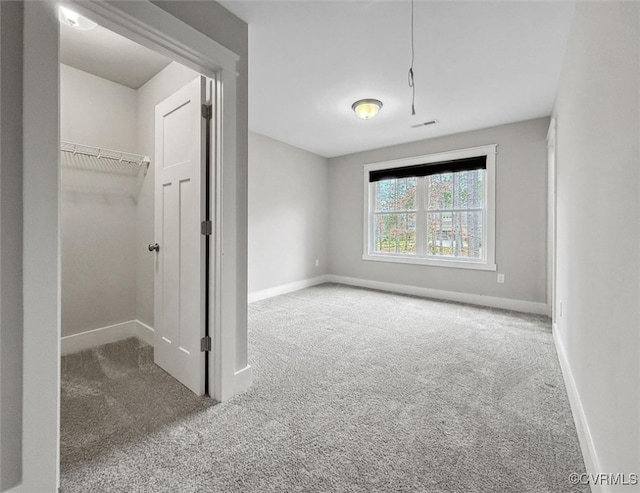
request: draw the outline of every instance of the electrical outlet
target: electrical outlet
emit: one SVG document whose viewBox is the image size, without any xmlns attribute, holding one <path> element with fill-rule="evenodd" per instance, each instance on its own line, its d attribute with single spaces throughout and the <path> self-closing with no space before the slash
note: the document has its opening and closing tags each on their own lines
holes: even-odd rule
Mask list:
<svg viewBox="0 0 640 493">
<path fill-rule="evenodd" d="M 497 276 L 497 282 L 500 283 L 504 283 L 505 281 L 505 274 L 501 273 L 498 273 Z"/>
<path fill-rule="evenodd" d="M 319 267 L 320 263 L 319 259 L 316 259 L 315 262 L 315 267 Z"/>
</svg>

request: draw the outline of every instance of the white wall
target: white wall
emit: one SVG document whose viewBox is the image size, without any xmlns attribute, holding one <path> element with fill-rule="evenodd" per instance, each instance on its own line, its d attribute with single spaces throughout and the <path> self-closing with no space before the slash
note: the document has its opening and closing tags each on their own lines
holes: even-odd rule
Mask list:
<svg viewBox="0 0 640 493">
<path fill-rule="evenodd" d="M 149 243 L 154 243 L 154 192 L 155 116 L 155 106 L 170 95 L 196 78 L 199 74 L 179 64 L 173 62 L 140 88 L 137 92 L 138 136 L 138 146 L 139 152 L 152 158 L 148 172 L 138 194 L 137 208 L 135 214 L 135 243 L 134 250 L 136 279 L 135 298 L 136 305 L 135 318 L 152 327 L 154 326 L 154 266 L 155 254 L 149 252 L 147 247 Z"/>
<path fill-rule="evenodd" d="M 65 336 L 134 319 L 136 315 L 136 275 L 135 262 L 137 177 L 122 176 L 107 172 L 75 169 L 62 166 L 61 171 L 61 253 L 62 336 Z M 77 143 L 136 153 L 140 153 L 137 144 L 137 95 L 135 90 L 61 64 L 60 71 L 60 107 L 61 139 Z M 140 175 L 140 182 L 147 183 L 150 178 Z"/>
<path fill-rule="evenodd" d="M 22 23 L 23 7 L 21 2 L 0 2 L 0 105 L 2 109 L 0 116 L 0 221 L 2 225 L 0 232 L 0 451 L 0 492 L 19 482 L 21 473 L 22 409 L 22 325 L 23 321 L 22 306 L 22 222 L 22 100 L 19 96 L 22 90 L 22 72 L 12 68 L 21 65 L 22 51 Z"/>
<path fill-rule="evenodd" d="M 589 458 L 597 472 L 614 473 L 638 472 L 640 461 L 640 329 L 639 298 L 640 263 L 639 254 L 640 236 L 638 215 L 640 210 L 639 77 L 640 4 L 636 2 L 578 2 L 569 40 L 555 107 L 557 123 L 557 300 L 563 303 L 562 315 L 557 317 L 557 337 L 565 350 L 569 371 L 573 378 L 582 408 L 574 408 L 574 416 L 583 417 L 597 455 Z M 640 491 L 631 486 L 610 491 Z"/>
<path fill-rule="evenodd" d="M 248 279 L 249 295 L 272 288 L 307 280 L 326 274 L 328 261 L 328 159 L 254 133 L 249 133 L 249 160 Z M 314 266 L 317 258 L 319 266 Z"/>
<path fill-rule="evenodd" d="M 432 289 L 509 299 L 546 305 L 546 199 L 547 187 L 545 138 L 549 122 L 548 117 L 523 122 L 385 148 L 331 159 L 329 163 L 330 242 L 329 253 L 330 260 L 329 273 L 339 276 Z M 367 261 L 362 260 L 363 248 L 363 164 L 485 145 L 498 144 L 496 167 L 496 260 L 498 271 L 505 274 L 505 284 L 496 283 L 496 272 Z"/>
<path fill-rule="evenodd" d="M 87 73 L 61 63 L 60 72 L 61 85 L 60 102 L 61 115 L 60 126 L 61 139 L 89 145 L 134 153 L 138 153 L 136 91 L 127 87 Z"/>
</svg>

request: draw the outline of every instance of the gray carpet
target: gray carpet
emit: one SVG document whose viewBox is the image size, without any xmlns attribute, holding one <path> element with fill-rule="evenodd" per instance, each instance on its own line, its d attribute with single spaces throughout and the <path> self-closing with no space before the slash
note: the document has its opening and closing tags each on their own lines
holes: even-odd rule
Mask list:
<svg viewBox="0 0 640 493">
<path fill-rule="evenodd" d="M 570 485 L 568 474 L 585 472 L 547 318 L 326 284 L 252 304 L 249 308 L 250 361 L 254 370 L 254 384 L 248 392 L 222 404 L 196 397 L 152 364 L 152 349 L 133 339 L 63 358 L 61 413 L 61 484 L 63 492 L 440 492 L 588 493 L 588 487 Z"/>
</svg>

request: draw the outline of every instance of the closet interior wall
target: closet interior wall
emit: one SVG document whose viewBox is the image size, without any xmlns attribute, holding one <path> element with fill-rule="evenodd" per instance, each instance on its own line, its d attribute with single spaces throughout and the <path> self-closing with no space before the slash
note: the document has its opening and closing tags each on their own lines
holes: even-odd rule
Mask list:
<svg viewBox="0 0 640 493">
<path fill-rule="evenodd" d="M 137 176 L 124 176 L 113 173 L 61 167 L 62 337 L 137 320 L 153 328 L 154 256 L 147 249 L 148 244 L 154 242 L 154 115 L 155 105 L 195 78 L 197 73 L 176 63 L 172 63 L 137 90 L 132 89 L 65 65 L 60 66 L 61 139 L 65 141 L 150 156 L 151 162 L 146 176 L 142 169 Z"/>
</svg>

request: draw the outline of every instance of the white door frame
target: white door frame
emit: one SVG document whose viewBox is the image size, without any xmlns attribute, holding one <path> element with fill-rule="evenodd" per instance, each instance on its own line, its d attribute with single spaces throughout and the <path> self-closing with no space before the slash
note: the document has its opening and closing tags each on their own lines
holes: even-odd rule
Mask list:
<svg viewBox="0 0 640 493">
<path fill-rule="evenodd" d="M 24 248 L 23 253 L 23 299 L 24 321 L 22 483 L 11 492 L 54 492 L 59 484 L 60 316 L 60 245 L 59 222 L 59 27 L 57 17 L 57 3 L 50 1 L 24 1 L 24 26 L 23 115 L 24 160 L 23 195 Z M 236 371 L 237 285 L 235 242 L 237 225 L 236 194 L 236 168 L 237 158 L 236 133 L 237 55 L 150 2 L 108 2 L 66 1 L 62 3 L 90 17 L 105 27 L 163 54 L 217 81 L 218 106 L 217 125 L 212 125 L 218 142 L 213 158 L 212 189 L 212 215 L 216 220 L 210 276 L 214 283 L 210 298 L 214 351 L 209 353 L 211 396 L 220 401 L 227 400 L 250 383 L 250 367 Z"/>
<path fill-rule="evenodd" d="M 548 183 L 547 226 L 547 302 L 553 325 L 557 324 L 556 317 L 556 243 L 557 239 L 556 230 L 556 204 L 557 200 L 556 193 L 557 186 L 556 159 L 557 155 L 556 150 L 556 118 L 552 116 L 547 135 L 547 161 Z"/>
</svg>

